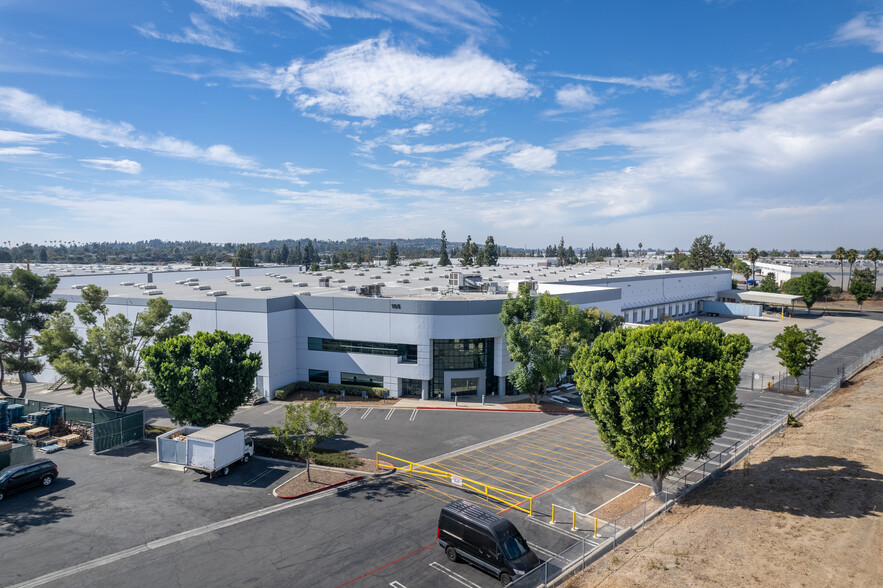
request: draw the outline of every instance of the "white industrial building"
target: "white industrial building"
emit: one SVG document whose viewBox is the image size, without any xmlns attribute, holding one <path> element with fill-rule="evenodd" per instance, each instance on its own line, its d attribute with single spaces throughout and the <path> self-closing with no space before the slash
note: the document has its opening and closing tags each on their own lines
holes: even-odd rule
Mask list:
<svg viewBox="0 0 883 588">
<path fill-rule="evenodd" d="M 256 386 L 266 395 L 291 382 L 305 380 L 334 383 L 357 383 L 388 388 L 392 397 L 452 398 L 452 394 L 513 394 L 506 377 L 513 365 L 507 353 L 504 333 L 498 315 L 505 300 L 523 281 L 534 284 L 538 292 L 549 292 L 583 308 L 594 307 L 625 316 L 626 322 L 643 324 L 695 316 L 702 300 L 716 300 L 718 292 L 731 288 L 731 270 L 658 271 L 604 264 L 593 264 L 556 268 L 521 265 L 473 268 L 401 267 L 300 272 L 297 268 L 247 268 L 234 275 L 233 268 L 204 270 L 147 268 L 135 274 L 101 272 L 63 276 L 54 296 L 69 300 L 69 311 L 80 299 L 80 288 L 93 282 L 109 290 L 108 304 L 111 314 L 123 313 L 132 320 L 152 296 L 164 296 L 176 310 L 191 313 L 190 332 L 218 329 L 249 334 L 264 360 Z M 52 380 L 56 376 L 48 366 L 41 379 Z"/>
</svg>

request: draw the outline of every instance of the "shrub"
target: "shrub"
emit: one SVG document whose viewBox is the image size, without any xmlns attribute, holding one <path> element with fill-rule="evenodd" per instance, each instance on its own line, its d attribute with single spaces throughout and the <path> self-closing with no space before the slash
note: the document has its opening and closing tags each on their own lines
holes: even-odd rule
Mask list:
<svg viewBox="0 0 883 588">
<path fill-rule="evenodd" d="M 342 391 L 345 396 L 356 396 L 361 397 L 364 392 L 368 398 L 383 398 L 387 396 L 390 390 L 383 388 L 345 384 L 335 384 L 305 381 L 299 381 L 287 385 L 275 391 L 274 395 L 276 399 L 283 400 L 293 392 L 298 391 L 311 391 L 315 392 L 322 391 L 329 394 L 334 394 L 339 395 Z"/>
<path fill-rule="evenodd" d="M 329 467 L 334 467 L 352 469 L 356 468 L 362 463 L 359 459 L 353 456 L 348 451 L 342 451 L 318 449 L 313 452 L 313 461 L 315 464 Z"/>
</svg>

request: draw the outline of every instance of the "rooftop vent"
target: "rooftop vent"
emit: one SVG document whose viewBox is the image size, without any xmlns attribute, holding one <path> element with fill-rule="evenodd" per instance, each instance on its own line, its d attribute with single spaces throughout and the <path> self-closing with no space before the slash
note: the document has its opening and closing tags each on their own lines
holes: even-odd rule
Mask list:
<svg viewBox="0 0 883 588">
<path fill-rule="evenodd" d="M 134 285 L 134 282 L 128 281 L 123 281 L 125 282 L 120 282 L 120 285 L 123 286 L 130 286 Z"/>
<path fill-rule="evenodd" d="M 208 292 L 207 291 L 207 296 L 211 296 L 215 297 L 222 296 L 226 296 L 227 292 L 223 290 L 213 290 Z"/>
<path fill-rule="evenodd" d="M 280 283 L 291 283 L 292 281 L 292 279 L 288 278 L 282 278 L 278 280 L 276 280 Z"/>
<path fill-rule="evenodd" d="M 151 290 L 146 290 L 142 293 L 145 295 L 150 296 L 158 295 L 162 295 L 164 293 L 160 290 L 155 289 L 149 289 Z"/>
<path fill-rule="evenodd" d="M 250 282 L 238 282 L 234 285 L 237 287 L 247 287 L 251 286 Z"/>
<path fill-rule="evenodd" d="M 308 283 L 306 282 L 300 282 L 295 286 L 300 287 L 308 287 Z"/>
<path fill-rule="evenodd" d="M 300 296 L 311 296 L 311 293 L 308 291 L 302 291 L 295 293 Z"/>
<path fill-rule="evenodd" d="M 208 290 L 211 288 L 209 285 L 198 285 L 193 288 L 193 290 L 201 291 Z"/>
<path fill-rule="evenodd" d="M 267 291 L 271 290 L 271 287 L 269 286 L 258 286 L 254 288 L 254 291 Z"/>
</svg>

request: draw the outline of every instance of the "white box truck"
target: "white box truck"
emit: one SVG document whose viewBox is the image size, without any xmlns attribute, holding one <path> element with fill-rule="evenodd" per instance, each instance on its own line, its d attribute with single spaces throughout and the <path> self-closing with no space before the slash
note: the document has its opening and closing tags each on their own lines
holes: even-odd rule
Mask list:
<svg viewBox="0 0 883 588">
<path fill-rule="evenodd" d="M 231 465 L 238 462 L 247 463 L 254 452 L 254 444 L 252 438 L 245 435 L 243 429 L 227 425 L 214 425 L 186 434 L 186 461 L 185 468 L 211 476 L 228 474 Z"/>
</svg>

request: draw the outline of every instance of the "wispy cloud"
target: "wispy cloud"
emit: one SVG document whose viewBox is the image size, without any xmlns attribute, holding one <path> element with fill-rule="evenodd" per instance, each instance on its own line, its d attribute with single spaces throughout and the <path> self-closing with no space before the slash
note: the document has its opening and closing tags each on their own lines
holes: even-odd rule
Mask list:
<svg viewBox="0 0 883 588">
<path fill-rule="evenodd" d="M 470 190 L 487 186 L 495 173 L 476 165 L 456 163 L 445 167 L 428 167 L 420 170 L 410 176 L 409 181 L 414 184 L 437 186 L 457 190 Z"/>
<path fill-rule="evenodd" d="M 102 158 L 94 159 L 80 159 L 79 161 L 87 167 L 105 171 L 114 171 L 134 175 L 140 174 L 142 170 L 141 163 L 127 159 L 117 160 Z"/>
<path fill-rule="evenodd" d="M 331 52 L 316 62 L 294 61 L 285 68 L 256 70 L 249 74 L 252 79 L 279 93 L 291 95 L 298 107 L 305 111 L 317 110 L 325 114 L 350 116 L 371 119 L 386 116 L 408 117 L 426 111 L 456 107 L 469 100 L 479 98 L 495 98 L 516 99 L 539 95 L 539 91 L 520 74 L 511 68 L 486 56 L 472 46 L 463 46 L 452 54 L 438 57 L 424 54 L 394 44 L 388 34 Z"/>
<path fill-rule="evenodd" d="M 555 98 L 558 104 L 563 108 L 569 110 L 589 110 L 593 108 L 602 101 L 592 92 L 591 88 L 584 85 L 569 84 L 557 90 Z"/>
<path fill-rule="evenodd" d="M 679 114 L 620 129 L 592 129 L 573 135 L 556 146 L 560 149 L 598 150 L 609 146 L 622 152 L 623 166 L 618 170 L 606 171 L 584 179 L 585 187 L 559 199 L 562 206 L 593 206 L 601 216 L 627 216 L 656 210 L 663 206 L 666 210 L 705 209 L 723 201 L 744 204 L 749 196 L 755 196 L 757 209 L 795 205 L 812 206 L 831 198 L 864 199 L 878 196 L 883 184 L 883 168 L 878 164 L 883 158 L 883 66 L 853 74 L 811 92 L 778 102 L 756 104 L 747 99 L 718 101 L 710 98 Z"/>
<path fill-rule="evenodd" d="M 879 14 L 875 15 L 865 12 L 859 14 L 839 28 L 836 35 L 835 40 L 842 42 L 850 42 L 863 44 L 869 47 L 871 51 L 878 53 L 883 53 L 883 15 Z"/>
<path fill-rule="evenodd" d="M 600 76 L 554 72 L 554 76 L 578 80 L 588 82 L 592 82 L 627 86 L 642 89 L 656 90 L 668 93 L 677 93 L 683 91 L 683 80 L 679 75 L 670 73 L 644 76 L 639 78 L 614 76 Z"/>
<path fill-rule="evenodd" d="M 272 9 L 282 10 L 312 29 L 325 30 L 332 28 L 329 19 L 380 19 L 407 23 L 418 29 L 435 33 L 451 30 L 460 31 L 476 38 L 499 26 L 492 11 L 475 0 L 364 0 L 358 6 L 351 3 L 302 0 L 196 0 L 208 12 L 219 19 L 228 20 L 245 16 L 260 17 Z"/>
<path fill-rule="evenodd" d="M 48 134 L 38 134 L 14 131 L 4 130 L 0 129 L 0 143 L 39 144 L 51 143 L 58 139 L 61 135 L 56 133 Z"/>
<path fill-rule="evenodd" d="M 0 87 L 0 116 L 24 125 L 56 133 L 62 133 L 103 143 L 109 143 L 124 147 L 148 151 L 167 156 L 244 169 L 252 169 L 258 167 L 251 158 L 238 154 L 229 146 L 221 144 L 203 148 L 187 141 L 164 135 L 149 135 L 140 133 L 130 124 L 123 122 L 116 123 L 105 121 L 49 104 L 39 97 L 16 88 Z"/>
<path fill-rule="evenodd" d="M 557 152 L 547 148 L 539 146 L 526 145 L 502 158 L 504 162 L 519 170 L 532 172 L 550 170 L 557 162 Z"/>
<path fill-rule="evenodd" d="M 14 147 L 0 147 L 0 156 L 20 157 L 25 156 L 47 156 L 52 157 L 53 155 L 33 146 L 16 146 Z"/>
<path fill-rule="evenodd" d="M 153 23 L 133 26 L 137 31 L 147 38 L 160 39 L 178 43 L 202 45 L 208 47 L 233 52 L 242 52 L 226 34 L 207 22 L 203 16 L 198 14 L 190 14 L 190 21 L 194 27 L 184 27 L 181 34 L 160 33 Z"/>
</svg>

